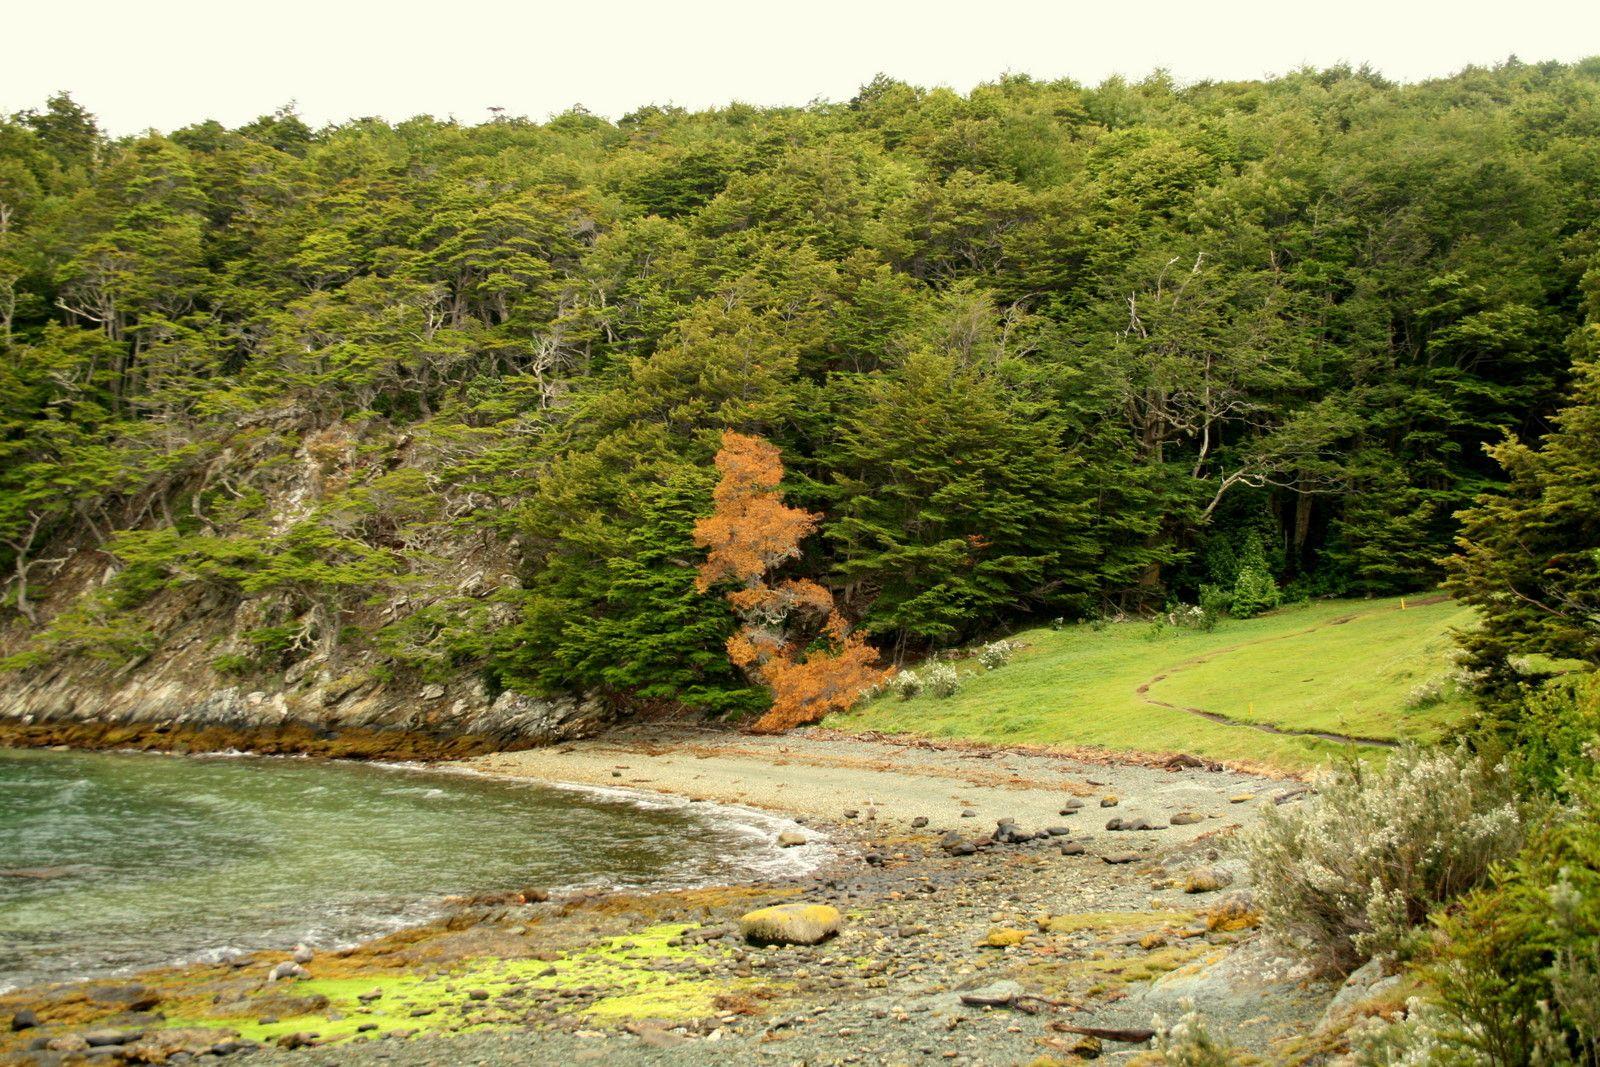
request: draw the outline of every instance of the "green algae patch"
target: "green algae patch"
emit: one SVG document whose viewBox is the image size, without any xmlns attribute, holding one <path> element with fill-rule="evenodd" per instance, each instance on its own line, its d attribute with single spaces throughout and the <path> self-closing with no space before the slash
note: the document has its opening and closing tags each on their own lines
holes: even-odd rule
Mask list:
<svg viewBox="0 0 1600 1067">
<path fill-rule="evenodd" d="M 467 999 L 453 979 L 428 980 L 414 975 L 377 975 L 349 978 L 310 979 L 289 983 L 251 1000 L 219 1004 L 213 1014 L 191 1016 L 169 1015 L 164 1028 L 208 1027 L 234 1029 L 246 1040 L 268 1043 L 292 1033 L 316 1033 L 320 1041 L 335 1041 L 355 1037 L 364 1025 L 375 1035 L 395 1030 L 424 1031 L 464 1030 L 474 1027 L 467 1023 L 459 1003 Z M 315 1010 L 277 1016 L 270 1014 L 274 998 L 289 1000 L 325 999 L 325 1005 Z M 376 992 L 382 995 L 364 1003 L 360 997 Z"/>
<path fill-rule="evenodd" d="M 609 938 L 552 962 L 504 961 L 507 976 L 524 979 L 529 989 L 557 991 L 596 989 L 602 994 L 589 1003 L 574 1005 L 566 1011 L 609 1020 L 657 1019 L 678 1020 L 701 1017 L 715 1011 L 715 997 L 753 983 L 701 977 L 698 971 L 714 962 L 723 953 L 703 946 L 689 947 L 672 943 L 693 926 L 686 924 L 658 924 L 638 933 Z"/>
<path fill-rule="evenodd" d="M 165 1027 L 229 1028 L 251 1041 L 270 1042 L 295 1033 L 315 1034 L 321 1044 L 396 1031 L 454 1033 L 528 1024 L 553 1015 L 579 1015 L 607 1021 L 694 1019 L 714 1012 L 716 997 L 754 983 L 706 978 L 700 972 L 722 955 L 719 950 L 675 943 L 693 924 L 656 924 L 636 933 L 607 938 L 552 959 L 484 958 L 465 960 L 437 975 L 379 973 L 286 982 L 253 992 L 250 996 L 195 1012 L 173 1013 Z M 273 1009 L 299 1005 L 293 1013 Z"/>
</svg>

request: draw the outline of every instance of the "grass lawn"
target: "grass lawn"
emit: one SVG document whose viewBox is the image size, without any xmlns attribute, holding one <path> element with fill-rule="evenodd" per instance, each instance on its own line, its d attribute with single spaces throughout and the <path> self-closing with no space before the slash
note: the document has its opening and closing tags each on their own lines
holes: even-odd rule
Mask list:
<svg viewBox="0 0 1600 1067">
<path fill-rule="evenodd" d="M 1467 710 L 1468 700 L 1446 684 L 1443 697 L 1426 707 L 1409 708 L 1411 691 L 1423 682 L 1444 679 L 1449 669 L 1450 629 L 1471 624 L 1471 611 L 1448 600 L 1420 605 L 1395 599 L 1328 601 L 1289 607 L 1249 621 L 1225 620 L 1209 633 L 1168 627 L 1157 634 L 1148 621 L 1034 630 L 1017 635 L 1027 647 L 998 671 L 983 671 L 973 659 L 960 662 L 963 686 L 954 696 L 880 697 L 825 724 L 845 730 L 877 730 L 1006 743 L 1075 746 L 1156 752 L 1181 751 L 1216 758 L 1297 770 L 1353 748 L 1345 742 L 1267 733 L 1249 726 L 1214 722 L 1182 709 L 1200 708 L 1241 722 L 1383 740 L 1432 740 Z"/>
</svg>

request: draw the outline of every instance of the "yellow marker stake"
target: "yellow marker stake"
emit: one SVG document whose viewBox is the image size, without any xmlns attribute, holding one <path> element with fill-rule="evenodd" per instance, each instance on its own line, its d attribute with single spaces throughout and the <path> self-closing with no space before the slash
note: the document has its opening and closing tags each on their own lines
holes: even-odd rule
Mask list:
<svg viewBox="0 0 1600 1067">
<path fill-rule="evenodd" d="M 1400 610 L 1406 610 L 1406 605 L 1404 596 L 1400 600 Z"/>
</svg>

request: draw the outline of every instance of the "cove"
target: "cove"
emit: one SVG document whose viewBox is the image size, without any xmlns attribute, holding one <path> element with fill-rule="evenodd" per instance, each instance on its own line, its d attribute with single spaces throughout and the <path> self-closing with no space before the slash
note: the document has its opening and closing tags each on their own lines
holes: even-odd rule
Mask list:
<svg viewBox="0 0 1600 1067">
<path fill-rule="evenodd" d="M 435 916 L 447 895 L 515 889 L 660 888 L 733 882 L 800 872 L 811 860 L 773 845 L 774 834 L 789 822 L 759 813 L 624 791 L 575 790 L 441 770 L 291 758 L 219 757 L 0 749 L 0 990 L 44 982 L 121 973 L 160 964 L 305 943 L 326 947 L 372 936 Z"/>
</svg>

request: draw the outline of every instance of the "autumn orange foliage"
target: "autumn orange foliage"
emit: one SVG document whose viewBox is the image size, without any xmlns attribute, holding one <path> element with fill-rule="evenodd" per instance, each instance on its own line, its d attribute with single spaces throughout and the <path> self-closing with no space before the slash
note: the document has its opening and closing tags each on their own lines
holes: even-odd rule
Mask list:
<svg viewBox="0 0 1600 1067">
<path fill-rule="evenodd" d="M 694 541 L 709 552 L 698 574 L 697 587 L 704 592 L 722 581 L 738 582 L 742 587 L 726 595 L 742 625 L 727 643 L 730 659 L 750 676 L 772 689 L 773 705 L 753 726 L 760 732 L 777 732 L 820 719 L 829 712 L 849 709 L 865 690 L 881 681 L 889 672 L 876 666 L 876 653 L 836 609 L 832 594 L 812 580 L 766 581 L 770 570 L 798 554 L 800 541 L 815 529 L 819 515 L 784 505 L 778 490 L 783 472 L 780 450 L 763 438 L 726 431 L 715 462 L 721 476 L 713 495 L 714 513 L 696 523 Z"/>
</svg>

